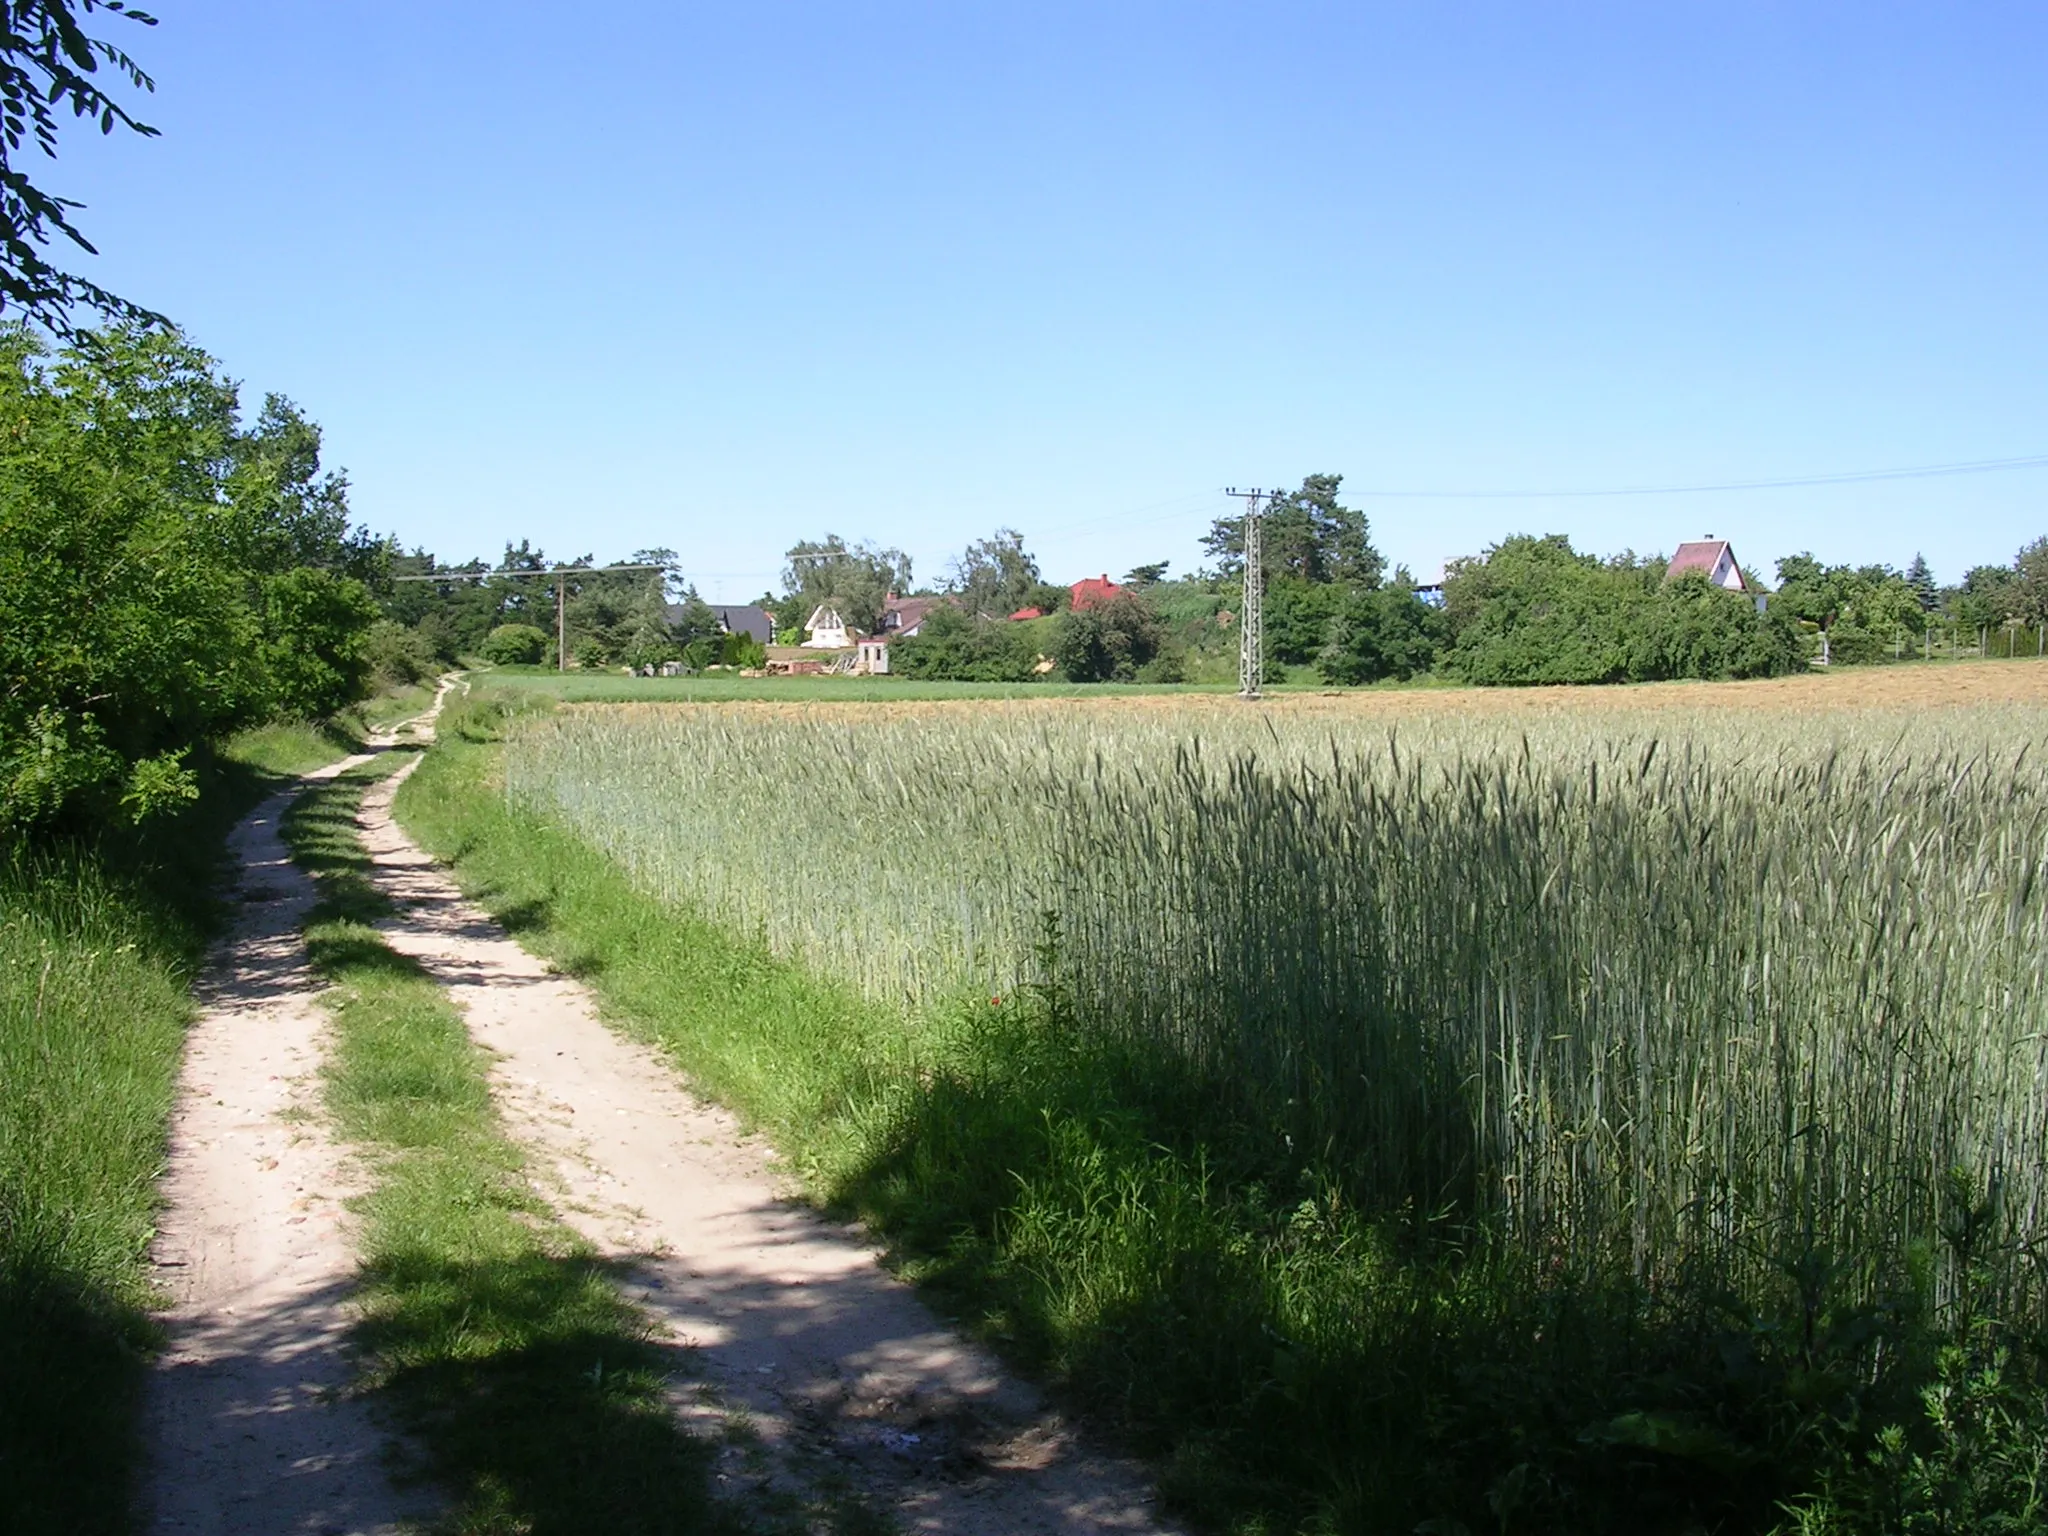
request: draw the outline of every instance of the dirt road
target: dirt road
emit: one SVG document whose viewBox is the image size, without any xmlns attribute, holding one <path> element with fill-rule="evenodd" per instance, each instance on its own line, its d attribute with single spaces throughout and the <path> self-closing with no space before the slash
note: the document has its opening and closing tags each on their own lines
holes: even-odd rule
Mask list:
<svg viewBox="0 0 2048 1536">
<path fill-rule="evenodd" d="M 403 1517 L 424 1512 L 420 1495 L 401 1496 L 382 1471 L 383 1436 L 360 1402 L 340 1395 L 353 1371 L 344 1345 L 355 1266 L 342 1200 L 357 1187 L 349 1158 L 327 1129 L 318 1076 L 329 1019 L 299 930 L 316 897 L 311 879 L 292 864 L 278 831 L 293 790 L 270 798 L 238 826 L 229 844 L 239 870 L 239 919 L 201 985 L 202 1014 L 188 1035 L 153 1258 L 173 1304 L 164 1318 L 170 1342 L 150 1378 L 145 1413 L 151 1461 L 146 1492 L 147 1529 L 162 1536 L 394 1533 Z M 329 778 L 360 758 L 351 758 L 307 777 Z"/>
<path fill-rule="evenodd" d="M 527 954 L 470 903 L 390 819 L 390 800 L 417 760 L 368 794 L 360 819 L 378 881 L 400 905 L 383 936 L 443 981 L 494 1058 L 493 1086 L 511 1133 L 531 1151 L 538 1186 L 603 1254 L 631 1261 L 629 1295 L 669 1337 L 699 1348 L 707 1371 L 678 1391 L 677 1412 L 729 1440 L 719 1482 L 736 1502 L 779 1491 L 826 1488 L 887 1515 L 906 1532 L 1003 1533 L 1166 1532 L 1139 1469 L 1091 1449 L 1028 1389 L 944 1325 L 880 1266 L 871 1241 L 790 1199 L 766 1149 L 742 1135 L 729 1115 L 690 1096 L 665 1059 L 605 1027 L 587 990 Z M 191 1034 L 173 1132 L 158 1264 L 177 1302 L 167 1318 L 172 1340 L 149 1391 L 151 1531 L 381 1536 L 432 1512 L 428 1494 L 396 1490 L 383 1467 L 384 1438 L 359 1401 L 341 1394 L 351 1374 L 344 1342 L 354 1264 L 343 1200 L 360 1185 L 320 1111 L 318 1074 L 327 1020 L 298 929 L 315 895 L 278 838 L 279 795 L 236 830 L 243 915 L 204 987 L 205 1013 Z"/>
<path fill-rule="evenodd" d="M 404 773 L 370 791 L 361 818 L 379 885 L 400 904 L 402 916 L 383 927 L 387 943 L 420 961 L 452 990 L 477 1040 L 497 1056 L 492 1083 L 509 1128 L 553 1172 L 564 1217 L 607 1256 L 633 1260 L 632 1298 L 676 1339 L 699 1347 L 709 1372 L 679 1408 L 693 1417 L 745 1416 L 771 1453 L 747 1473 L 742 1449 L 728 1454 L 729 1493 L 822 1479 L 850 1488 L 909 1531 L 971 1533 L 1164 1532 L 1146 1482 L 1134 1467 L 1093 1452 L 1026 1388 L 1005 1376 L 988 1356 L 939 1322 L 905 1285 L 886 1273 L 861 1231 L 831 1224 L 789 1197 L 761 1146 L 741 1135 L 731 1116 L 690 1096 L 662 1057 L 605 1027 L 587 990 L 529 955 L 469 902 L 392 821 L 389 806 Z"/>
</svg>

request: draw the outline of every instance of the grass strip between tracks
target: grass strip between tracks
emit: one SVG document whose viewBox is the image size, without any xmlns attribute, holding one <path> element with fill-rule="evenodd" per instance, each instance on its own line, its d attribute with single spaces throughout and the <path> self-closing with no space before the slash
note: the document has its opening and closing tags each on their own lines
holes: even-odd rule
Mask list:
<svg viewBox="0 0 2048 1536">
<path fill-rule="evenodd" d="M 305 930 L 314 965 L 332 981 L 336 1031 L 327 1069 L 326 1100 L 343 1137 L 369 1153 L 375 1188 L 361 1201 L 363 1269 L 359 1333 L 371 1385 L 393 1405 L 425 1457 L 425 1470 L 453 1496 L 443 1529 L 461 1533 L 682 1532 L 729 1530 L 730 1516 L 709 1497 L 709 1451 L 676 1424 L 663 1381 L 684 1362 L 653 1341 L 601 1262 L 531 1192 L 520 1150 L 504 1133 L 491 1101 L 484 1057 L 441 987 L 414 961 L 387 946 L 374 925 L 392 909 L 372 884 L 355 814 L 367 787 L 401 761 L 395 752 L 305 793 L 285 820 L 285 835 L 296 857 L 319 881 L 322 897 Z"/>
</svg>

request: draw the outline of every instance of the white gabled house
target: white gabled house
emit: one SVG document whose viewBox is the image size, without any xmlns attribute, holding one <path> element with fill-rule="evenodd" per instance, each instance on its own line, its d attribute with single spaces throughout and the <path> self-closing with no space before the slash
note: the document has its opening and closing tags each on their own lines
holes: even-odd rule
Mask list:
<svg viewBox="0 0 2048 1536">
<path fill-rule="evenodd" d="M 1739 566 L 1729 541 L 1709 538 L 1705 540 L 1680 542 L 1667 567 L 1666 580 L 1674 579 L 1685 572 L 1698 571 L 1712 584 L 1730 591 L 1747 593 L 1751 589 Z"/>
<path fill-rule="evenodd" d="M 1709 538 L 1698 541 L 1680 542 L 1666 569 L 1665 581 L 1669 581 L 1689 572 L 1700 572 L 1711 585 L 1752 597 L 1760 614 L 1765 610 L 1767 593 L 1746 578 L 1733 552 L 1731 541 Z"/>
<path fill-rule="evenodd" d="M 804 624 L 804 638 L 801 643 L 804 648 L 842 650 L 855 643 L 838 611 L 826 605 L 819 605 Z"/>
</svg>

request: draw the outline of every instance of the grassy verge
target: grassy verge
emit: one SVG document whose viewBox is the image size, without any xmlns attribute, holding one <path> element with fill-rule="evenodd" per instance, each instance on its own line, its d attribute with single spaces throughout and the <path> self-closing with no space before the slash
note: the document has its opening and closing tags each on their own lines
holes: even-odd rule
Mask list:
<svg viewBox="0 0 2048 1536">
<path fill-rule="evenodd" d="M 152 1340 L 146 1253 L 155 1211 L 153 1188 L 189 1004 L 187 985 L 204 940 L 205 916 L 83 850 L 65 848 L 0 866 L 0 1512 L 0 1527 L 27 1532 L 122 1531 L 134 1456 L 133 1418 L 142 1365 Z"/>
<path fill-rule="evenodd" d="M 381 730 L 409 719 L 423 712 L 431 705 L 436 689 L 435 682 L 424 682 L 389 688 L 357 707 L 355 712 L 370 730 Z"/>
<path fill-rule="evenodd" d="M 184 816 L 141 830 L 109 829 L 28 849 L 0 850 L 0 1529 L 28 1532 L 112 1532 L 128 1530 L 137 1460 L 136 1411 L 144 1367 L 155 1338 L 147 1247 L 155 1228 L 155 1186 L 191 1002 L 188 988 L 219 925 L 224 836 L 243 814 L 298 775 L 360 748 L 360 729 L 346 721 L 277 723 L 243 732 L 198 757 L 202 795 Z"/>
<path fill-rule="evenodd" d="M 293 720 L 275 722 L 243 731 L 225 741 L 219 749 L 223 758 L 255 772 L 272 777 L 281 788 L 283 781 L 362 750 L 362 733 L 345 717 L 337 720 L 319 721 Z"/>
<path fill-rule="evenodd" d="M 733 701 L 806 702 L 907 702 L 940 700 L 1088 698 L 1196 693 L 1234 693 L 1236 681 L 1192 684 L 1076 684 L 1059 681 L 1023 683 L 985 683 L 923 680 L 895 677 L 847 677 L 825 676 L 743 678 L 733 673 L 671 678 L 629 677 L 612 673 L 558 672 L 540 668 L 495 668 L 488 673 L 493 686 L 525 691 L 567 702 L 710 702 Z M 1300 669 L 1303 687 L 1314 683 L 1308 669 Z"/>
<path fill-rule="evenodd" d="M 135 1415 L 144 1366 L 154 1339 L 147 1247 L 153 1232 L 164 1138 L 191 1002 L 188 989 L 218 923 L 224 835 L 239 817 L 300 767 L 333 760 L 335 748 L 311 731 L 297 731 L 290 752 L 277 732 L 244 757 L 232 746 L 201 763 L 202 794 L 185 815 L 139 832 L 119 829 L 0 854 L 0 1527 L 27 1532 L 113 1532 L 127 1530 L 137 1452 Z"/>
<path fill-rule="evenodd" d="M 529 1191 L 520 1150 L 505 1137 L 490 1101 L 484 1059 L 441 987 L 381 940 L 373 924 L 388 908 L 370 884 L 353 814 L 368 783 L 396 764 L 394 753 L 306 793 L 284 824 L 294 854 L 321 882 L 323 899 L 306 928 L 314 963 L 334 981 L 335 1037 L 326 1095 L 343 1135 L 371 1152 L 377 1187 L 362 1202 L 364 1268 L 360 1335 L 373 1385 L 387 1396 L 424 1451 L 428 1472 L 453 1495 L 444 1529 L 466 1533 L 668 1533 L 726 1529 L 730 1521 L 708 1494 L 708 1453 L 675 1425 L 663 1383 L 682 1361 L 651 1341 L 600 1262 Z"/>
</svg>

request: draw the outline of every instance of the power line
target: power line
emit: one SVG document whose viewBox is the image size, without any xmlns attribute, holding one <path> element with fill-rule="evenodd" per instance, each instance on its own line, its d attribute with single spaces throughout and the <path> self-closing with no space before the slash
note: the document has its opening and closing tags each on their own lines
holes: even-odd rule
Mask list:
<svg viewBox="0 0 2048 1536">
<path fill-rule="evenodd" d="M 430 582 L 542 576 L 555 577 L 558 673 L 566 673 L 566 582 L 571 576 L 636 571 L 666 571 L 670 567 L 660 564 L 637 563 L 602 566 L 559 566 L 544 570 L 489 570 L 396 575 L 388 578 L 395 582 Z"/>
<path fill-rule="evenodd" d="M 1860 483 L 1949 476 L 2048 467 L 2048 454 L 1880 470 L 1843 472 L 1782 478 L 1733 481 L 1705 484 L 1546 490 L 1517 490 L 1345 489 L 1347 497 L 1394 499 L 1529 500 L 1696 494 Z"/>
</svg>

